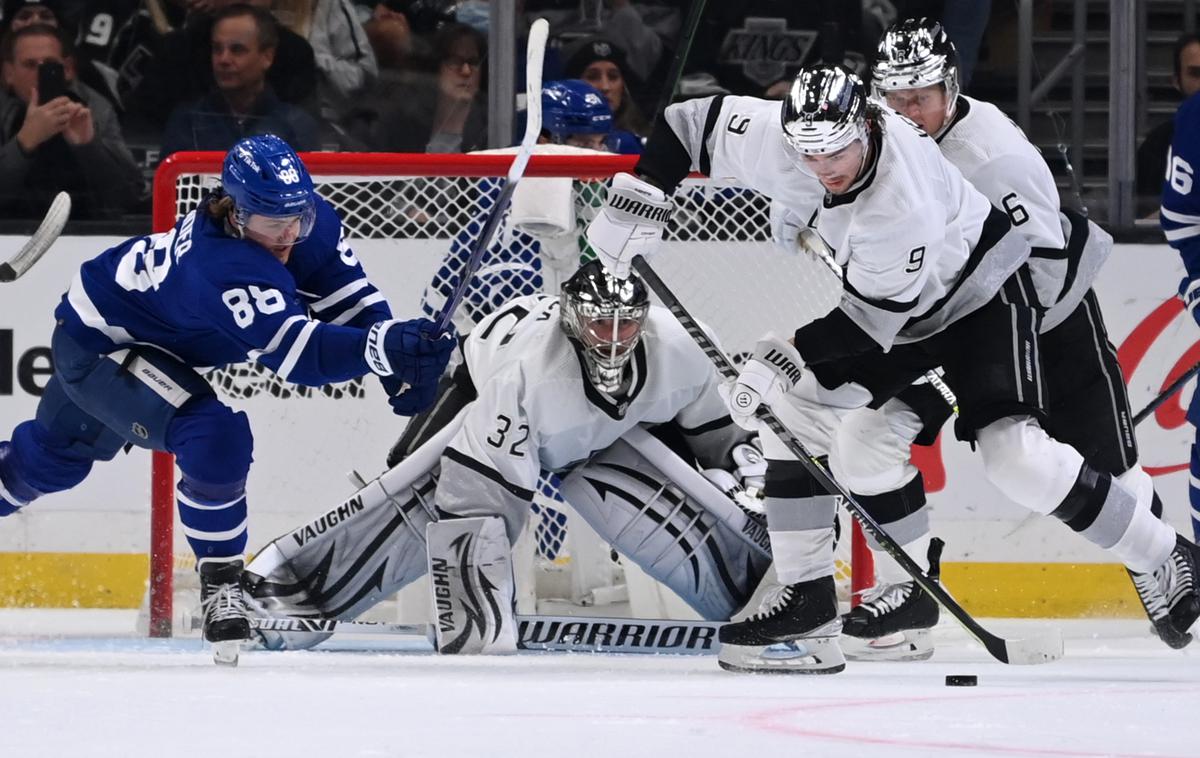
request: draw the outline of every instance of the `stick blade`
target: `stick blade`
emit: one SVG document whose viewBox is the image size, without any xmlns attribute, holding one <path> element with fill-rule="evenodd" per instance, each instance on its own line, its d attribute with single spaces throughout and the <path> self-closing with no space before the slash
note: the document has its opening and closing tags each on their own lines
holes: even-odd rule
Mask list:
<svg viewBox="0 0 1200 758">
<path fill-rule="evenodd" d="M 7 262 L 0 265 L 0 283 L 12 282 L 24 274 L 45 254 L 58 238 L 69 217 L 71 206 L 70 195 L 65 192 L 59 192 L 55 198 L 38 228 L 17 254 Z"/>
<path fill-rule="evenodd" d="M 1048 626 L 1029 637 L 1016 639 L 1003 639 L 997 638 L 985 643 L 992 655 L 1003 662 L 1013 665 L 1040 665 L 1060 660 L 1064 654 L 1064 641 L 1060 630 Z"/>
</svg>

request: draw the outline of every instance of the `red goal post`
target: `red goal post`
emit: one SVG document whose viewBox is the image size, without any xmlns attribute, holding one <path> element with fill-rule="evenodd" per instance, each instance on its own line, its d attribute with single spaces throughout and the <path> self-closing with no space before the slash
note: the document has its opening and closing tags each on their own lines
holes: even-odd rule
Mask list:
<svg viewBox="0 0 1200 758">
<path fill-rule="evenodd" d="M 767 329 L 789 330 L 827 311 L 836 303 L 840 285 L 823 264 L 782 253 L 770 243 L 767 222 L 768 199 L 744 188 L 693 176 L 676 192 L 676 214 L 655 267 L 684 303 L 714 330 L 727 352 L 743 355 Z M 377 239 L 438 245 L 447 250 L 466 222 L 486 210 L 494 184 L 506 174 L 513 156 L 505 154 L 448 155 L 436 154 L 310 153 L 301 155 L 321 194 L 339 210 L 349 240 Z M 152 636 L 168 636 L 172 633 L 173 576 L 176 570 L 174 464 L 170 454 L 154 453 L 152 467 L 149 629 Z M 529 179 L 558 180 L 554 182 L 523 181 L 529 191 L 559 192 L 569 187 L 577 224 L 581 230 L 599 205 L 609 176 L 633 168 L 635 156 L 534 155 L 524 175 Z M 219 175 L 223 152 L 192 152 L 172 154 L 158 168 L 154 181 L 153 230 L 168 231 L 180 216 L 193 208 Z M 839 551 L 844 589 L 869 587 L 873 579 L 869 552 L 856 525 L 851 547 Z M 380 285 L 399 314 L 411 317 L 419 303 L 393 299 L 395 293 Z M 254 534 L 252 540 L 261 541 L 274 535 Z"/>
</svg>

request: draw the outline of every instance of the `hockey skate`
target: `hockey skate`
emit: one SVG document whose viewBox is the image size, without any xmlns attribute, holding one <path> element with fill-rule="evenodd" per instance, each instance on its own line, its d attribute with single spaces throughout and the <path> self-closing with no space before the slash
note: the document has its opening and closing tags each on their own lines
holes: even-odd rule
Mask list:
<svg viewBox="0 0 1200 758">
<path fill-rule="evenodd" d="M 1151 620 L 1156 634 L 1169 646 L 1176 649 L 1184 647 L 1194 639 L 1188 631 L 1200 616 L 1200 588 L 1197 584 L 1197 568 L 1200 563 L 1200 548 L 1181 536 L 1177 536 L 1175 549 L 1164 564 L 1151 574 L 1130 573 L 1142 604 Z"/>
<path fill-rule="evenodd" d="M 925 660 L 932 657 L 934 651 L 930 629 L 938 623 L 940 610 L 935 600 L 913 580 L 896 583 L 883 583 L 865 591 L 863 601 L 843 617 L 844 650 L 848 660 L 879 661 L 908 661 Z M 928 554 L 929 566 L 928 577 L 934 581 L 939 581 L 942 541 L 935 538 L 931 541 Z"/>
<path fill-rule="evenodd" d="M 203 620 L 203 638 L 213 645 L 214 662 L 220 665 L 237 666 L 241 644 L 251 638 L 251 631 L 240 581 L 243 564 L 241 560 L 202 559 L 199 564 L 199 571 L 201 587 L 201 609 Z"/>
<path fill-rule="evenodd" d="M 723 625 L 719 633 L 721 647 L 717 662 L 725 670 L 752 673 L 831 674 L 845 669 L 845 660 L 838 643 L 841 621 L 838 615 L 834 579 L 830 576 L 810 581 L 776 587 L 764 597 L 759 612 L 744 620 Z"/>
<path fill-rule="evenodd" d="M 931 657 L 934 651 L 930 630 L 939 620 L 939 607 L 933 598 L 913 581 L 880 585 L 866 591 L 863 601 L 842 618 L 845 654 L 849 660 L 890 661 L 908 661 L 925 660 Z"/>
</svg>

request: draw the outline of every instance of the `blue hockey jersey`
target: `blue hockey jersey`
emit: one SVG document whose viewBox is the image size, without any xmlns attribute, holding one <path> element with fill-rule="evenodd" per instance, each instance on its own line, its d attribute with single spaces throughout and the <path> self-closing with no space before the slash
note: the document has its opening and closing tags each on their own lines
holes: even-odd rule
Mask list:
<svg viewBox="0 0 1200 758">
<path fill-rule="evenodd" d="M 1176 112 L 1174 137 L 1168 156 L 1162 193 L 1161 212 L 1161 224 L 1168 242 L 1181 254 L 1189 279 L 1193 282 L 1200 281 L 1200 188 L 1194 188 L 1196 167 L 1200 167 L 1200 93 L 1186 100 Z"/>
<path fill-rule="evenodd" d="M 259 244 L 227 235 L 222 224 L 199 209 L 184 216 L 170 232 L 132 238 L 84 263 L 56 311 L 56 318 L 69 333 L 84 345 L 105 353 L 122 344 L 138 343 L 156 346 L 197 369 L 257 360 L 290 382 L 313 386 L 348 380 L 370 372 L 363 353 L 367 326 L 392 317 L 385 299 L 366 276 L 344 236 L 344 229 L 333 207 L 318 198 L 316 220 L 311 235 L 293 248 L 285 265 Z"/>
</svg>

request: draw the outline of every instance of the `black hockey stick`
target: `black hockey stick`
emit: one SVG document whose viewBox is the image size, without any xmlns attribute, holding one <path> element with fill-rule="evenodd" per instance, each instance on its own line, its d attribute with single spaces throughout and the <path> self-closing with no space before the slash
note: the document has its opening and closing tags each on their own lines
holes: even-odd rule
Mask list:
<svg viewBox="0 0 1200 758">
<path fill-rule="evenodd" d="M 846 507 L 867 533 L 874 537 L 883 549 L 970 634 L 978 640 L 995 659 L 1007 664 L 1041 664 L 1061 659 L 1065 647 L 1059 630 L 1050 628 L 1028 639 L 1006 640 L 986 630 L 936 581 L 930 578 L 827 471 L 793 434 L 782 424 L 774 413 L 764 404 L 759 406 L 756 415 L 790 450 L 828 493 L 842 497 Z M 673 293 L 641 256 L 635 256 L 631 264 L 684 327 L 695 342 L 707 355 L 723 378 L 736 382 L 738 370 L 708 336 Z"/>
<path fill-rule="evenodd" d="M 706 0 L 693 0 L 689 13 L 681 29 L 681 33 L 663 89 L 660 94 L 658 103 L 651 120 L 650 130 L 651 132 L 667 107 L 671 104 L 685 65 L 688 54 L 706 6 Z"/>
<path fill-rule="evenodd" d="M 69 216 L 71 208 L 71 197 L 65 192 L 59 192 L 35 232 L 22 248 L 8 261 L 0 264 L 0 282 L 12 282 L 23 275 L 45 254 L 58 238 Z"/>
<path fill-rule="evenodd" d="M 1146 406 L 1133 417 L 1133 424 L 1136 426 L 1172 397 L 1189 380 L 1200 373 L 1200 361 L 1173 382 Z"/>
</svg>

